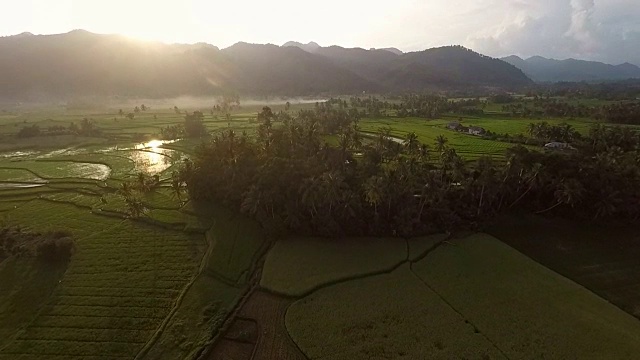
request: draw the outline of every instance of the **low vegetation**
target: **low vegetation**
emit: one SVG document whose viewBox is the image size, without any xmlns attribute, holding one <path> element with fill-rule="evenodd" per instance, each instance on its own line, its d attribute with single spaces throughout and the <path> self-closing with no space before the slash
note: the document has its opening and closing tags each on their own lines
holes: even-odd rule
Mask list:
<svg viewBox="0 0 640 360">
<path fill-rule="evenodd" d="M 471 323 L 509 358 L 602 358 L 633 359 L 640 349 L 640 344 L 636 340 L 640 334 L 640 321 L 582 287 L 538 264 L 493 237 L 481 233 L 453 241 L 453 245 L 443 245 L 411 267 L 419 277 Z"/>
<path fill-rule="evenodd" d="M 293 238 L 278 241 L 268 254 L 265 263 L 260 285 L 272 292 L 289 296 L 302 296 L 329 284 L 380 272 L 388 271 L 397 266 L 407 259 L 407 243 L 401 239 L 367 238 L 339 239 L 332 241 L 316 238 Z"/>
<path fill-rule="evenodd" d="M 567 357 L 632 359 L 638 350 L 635 338 L 640 335 L 640 325 L 636 319 L 580 286 L 547 269 L 488 235 L 476 234 L 467 237 L 441 241 L 424 253 L 391 272 L 359 278 L 320 288 L 295 302 L 286 313 L 286 324 L 292 338 L 310 359 L 326 358 L 339 359 L 402 358 L 456 358 L 501 359 L 522 357 L 563 359 Z M 328 266 L 325 273 L 330 274 L 331 270 Z"/>
<path fill-rule="evenodd" d="M 458 358 L 481 359 L 506 359 L 488 340 L 474 330 L 473 326 L 451 308 L 435 293 L 418 280 L 406 265 L 393 272 L 340 284 L 322 289 L 294 303 L 286 313 L 286 325 L 292 338 L 309 359 L 360 360 L 378 358 L 400 359 L 404 358 L 419 359 L 447 359 Z"/>
</svg>

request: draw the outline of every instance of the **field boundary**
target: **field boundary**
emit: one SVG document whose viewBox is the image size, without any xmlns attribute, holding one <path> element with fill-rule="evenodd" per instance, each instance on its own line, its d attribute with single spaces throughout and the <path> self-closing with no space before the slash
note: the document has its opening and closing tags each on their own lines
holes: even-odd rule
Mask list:
<svg viewBox="0 0 640 360">
<path fill-rule="evenodd" d="M 186 295 L 189 290 L 193 285 L 200 275 L 204 273 L 206 267 L 213 248 L 212 244 L 207 237 L 203 234 L 204 240 L 207 244 L 207 250 L 201 259 L 198 271 L 180 293 L 174 302 L 174 305 L 159 327 L 156 330 L 150 339 L 134 358 L 135 360 L 141 359 L 148 354 L 149 351 L 164 332 L 166 328 L 176 314 Z"/>
<path fill-rule="evenodd" d="M 409 262 L 409 269 L 411 273 L 418 281 L 435 294 L 436 294 L 441 301 L 452 310 L 462 318 L 468 324 L 472 326 L 475 332 L 479 334 L 496 349 L 500 352 L 500 353 L 505 359 L 510 360 L 509 356 L 488 337 L 473 323 L 462 313 L 457 309 L 444 297 L 437 291 L 433 287 L 428 284 L 426 280 L 421 277 L 413 271 L 413 265 L 419 260 L 415 261 Z M 420 260 L 423 260 L 427 258 L 429 254 L 427 254 Z M 429 253 L 438 248 L 439 246 L 434 247 Z"/>
<path fill-rule="evenodd" d="M 197 360 L 205 360 L 211 353 L 219 341 L 223 339 L 225 334 L 231 326 L 237 317 L 237 315 L 255 291 L 259 290 L 260 286 L 260 281 L 262 274 L 262 269 L 268 253 L 275 243 L 275 241 L 270 241 L 267 237 L 266 244 L 256 256 L 257 260 L 250 271 L 251 271 L 253 275 L 248 284 L 249 288 L 247 290 L 239 299 L 233 309 L 229 312 L 222 325 L 208 343 L 197 352 L 193 358 Z M 253 359 L 255 354 L 251 354 Z M 261 337 L 259 333 L 257 337 Z M 254 353 L 256 348 L 254 346 Z"/>
</svg>

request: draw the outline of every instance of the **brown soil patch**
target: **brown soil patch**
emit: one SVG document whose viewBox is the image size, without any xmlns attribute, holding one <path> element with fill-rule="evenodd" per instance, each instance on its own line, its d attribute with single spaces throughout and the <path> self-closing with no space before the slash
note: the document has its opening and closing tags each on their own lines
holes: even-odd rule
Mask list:
<svg viewBox="0 0 640 360">
<path fill-rule="evenodd" d="M 306 358 L 300 351 L 294 342 L 290 338 L 286 328 L 284 319 L 287 308 L 293 301 L 293 300 L 259 291 L 253 293 L 239 313 L 239 316 L 246 319 L 252 319 L 256 321 L 258 325 L 258 339 L 254 355 L 253 360 L 306 360 Z"/>
<path fill-rule="evenodd" d="M 224 336 L 214 347 L 211 352 L 206 358 L 213 360 L 307 360 L 290 338 L 285 325 L 284 318 L 287 308 L 294 301 L 279 296 L 256 290 L 249 298 L 242 308 L 238 312 L 236 317 Z"/>
<path fill-rule="evenodd" d="M 589 289 L 635 317 L 640 318 L 640 228 L 607 226 L 536 217 L 523 217 L 501 221 L 486 231 L 545 266 Z"/>
<path fill-rule="evenodd" d="M 236 318 L 223 338 L 230 340 L 247 343 L 256 344 L 258 339 L 258 328 L 257 324 L 254 320 L 250 319 L 246 319 Z"/>
<path fill-rule="evenodd" d="M 224 338 L 218 342 L 208 358 L 214 360 L 246 360 L 251 359 L 252 354 L 254 349 L 254 344 L 238 342 Z"/>
</svg>

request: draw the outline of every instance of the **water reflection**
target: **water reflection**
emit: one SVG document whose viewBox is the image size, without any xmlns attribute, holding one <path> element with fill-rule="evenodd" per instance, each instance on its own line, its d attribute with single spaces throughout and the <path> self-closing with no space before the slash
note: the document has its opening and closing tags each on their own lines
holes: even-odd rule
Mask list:
<svg viewBox="0 0 640 360">
<path fill-rule="evenodd" d="M 101 180 L 103 181 L 109 178 L 112 169 L 108 166 L 103 164 L 89 163 L 74 163 L 66 164 L 57 168 L 63 170 L 67 174 L 66 177 L 72 177 L 89 179 L 96 180 Z"/>
<path fill-rule="evenodd" d="M 44 186 L 46 184 L 39 184 L 19 183 L 8 183 L 0 182 L 0 189 L 16 189 L 35 188 Z"/>
<path fill-rule="evenodd" d="M 158 174 L 170 167 L 172 164 L 172 158 L 174 151 L 162 147 L 163 145 L 173 143 L 177 140 L 169 140 L 165 141 L 161 140 L 153 140 L 148 142 L 139 144 L 135 146 L 131 154 L 131 158 L 134 162 L 136 171 L 142 171 L 152 175 Z"/>
</svg>

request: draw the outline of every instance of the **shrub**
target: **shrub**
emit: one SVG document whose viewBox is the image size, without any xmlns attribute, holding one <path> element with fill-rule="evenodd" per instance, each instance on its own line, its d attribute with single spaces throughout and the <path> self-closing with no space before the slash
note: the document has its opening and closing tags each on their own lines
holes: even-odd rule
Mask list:
<svg viewBox="0 0 640 360">
<path fill-rule="evenodd" d="M 54 238 L 56 237 L 49 237 L 38 243 L 36 250 L 36 254 L 37 258 L 45 262 L 54 263 L 63 263 L 69 261 L 75 249 L 75 245 L 72 239 L 68 237 Z"/>
</svg>

